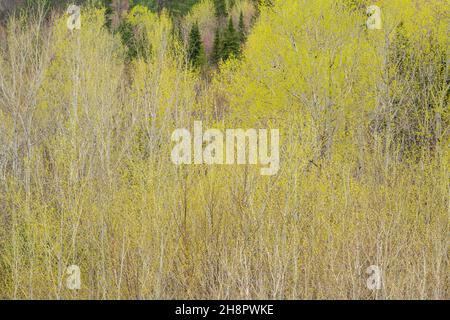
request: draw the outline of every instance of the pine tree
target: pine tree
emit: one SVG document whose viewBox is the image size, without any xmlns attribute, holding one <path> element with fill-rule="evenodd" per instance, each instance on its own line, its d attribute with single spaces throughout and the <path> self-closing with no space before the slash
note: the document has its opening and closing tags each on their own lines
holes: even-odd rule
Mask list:
<svg viewBox="0 0 450 320">
<path fill-rule="evenodd" d="M 220 18 L 222 17 L 226 17 L 227 15 L 227 8 L 225 0 L 214 0 L 215 11 L 216 17 Z"/>
<path fill-rule="evenodd" d="M 211 56 L 211 60 L 213 64 L 217 65 L 221 59 L 222 57 L 222 39 L 221 35 L 220 30 L 221 29 L 217 28 L 215 34 L 214 40 L 212 53 Z"/>
<path fill-rule="evenodd" d="M 246 40 L 246 29 L 245 25 L 243 12 L 241 10 L 240 14 L 238 30 L 240 41 L 242 43 L 244 43 Z"/>
<path fill-rule="evenodd" d="M 226 60 L 232 56 L 236 56 L 235 57 L 239 56 L 240 52 L 240 45 L 239 36 L 234 27 L 233 21 L 231 17 L 230 17 L 227 29 L 226 29 L 224 37 L 222 49 L 222 53 L 221 55 L 223 60 Z"/>
<path fill-rule="evenodd" d="M 192 65 L 196 68 L 201 68 L 205 65 L 206 59 L 204 48 L 201 38 L 199 27 L 197 22 L 192 25 L 189 37 L 188 52 L 188 59 Z"/>
</svg>

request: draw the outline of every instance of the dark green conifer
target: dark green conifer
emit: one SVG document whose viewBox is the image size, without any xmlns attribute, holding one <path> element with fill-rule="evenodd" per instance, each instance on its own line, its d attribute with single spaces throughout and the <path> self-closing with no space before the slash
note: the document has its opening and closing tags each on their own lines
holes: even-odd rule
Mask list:
<svg viewBox="0 0 450 320">
<path fill-rule="evenodd" d="M 245 25 L 243 12 L 241 10 L 240 15 L 238 29 L 239 36 L 241 44 L 245 42 L 247 37 L 246 34 L 246 29 Z"/>
<path fill-rule="evenodd" d="M 226 17 L 227 15 L 227 8 L 225 0 L 214 0 L 215 11 L 216 17 L 220 18 L 222 17 Z"/>
<path fill-rule="evenodd" d="M 237 57 L 239 56 L 240 52 L 240 45 L 239 36 L 234 27 L 233 21 L 231 17 L 230 17 L 229 21 L 228 26 L 225 31 L 222 48 L 222 53 L 221 55 L 223 60 L 226 60 L 232 56 Z"/>
<path fill-rule="evenodd" d="M 198 24 L 197 22 L 192 25 L 189 37 L 188 50 L 187 55 L 188 53 L 188 59 L 194 68 L 202 68 L 205 64 L 206 61 L 204 47 L 202 41 Z"/>
<path fill-rule="evenodd" d="M 222 39 L 221 35 L 220 30 L 218 27 L 215 32 L 214 42 L 213 45 L 213 49 L 211 55 L 211 60 L 214 65 L 218 64 L 222 57 Z"/>
</svg>

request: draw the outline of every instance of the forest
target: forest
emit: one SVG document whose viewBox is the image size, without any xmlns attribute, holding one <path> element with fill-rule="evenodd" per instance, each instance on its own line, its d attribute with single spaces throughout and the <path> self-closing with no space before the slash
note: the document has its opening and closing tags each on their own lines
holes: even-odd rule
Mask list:
<svg viewBox="0 0 450 320">
<path fill-rule="evenodd" d="M 0 299 L 445 299 L 449 299 L 449 272 L 450 164 L 449 51 L 450 4 L 448 0 L 115 0 L 60 1 L 48 0 L 0 0 Z M 171 161 L 172 133 L 179 128 L 192 129 L 197 120 L 206 128 L 279 129 L 279 168 L 274 175 L 260 175 L 261 165 L 176 165 Z M 374 266 L 382 271 L 378 288 L 368 286 L 368 270 Z M 76 291 L 67 284 L 74 265 L 79 272 L 80 284 Z M 381 9 L 374 23 L 370 7 Z M 67 9 L 72 5 L 80 7 L 79 18 L 75 9 Z"/>
</svg>

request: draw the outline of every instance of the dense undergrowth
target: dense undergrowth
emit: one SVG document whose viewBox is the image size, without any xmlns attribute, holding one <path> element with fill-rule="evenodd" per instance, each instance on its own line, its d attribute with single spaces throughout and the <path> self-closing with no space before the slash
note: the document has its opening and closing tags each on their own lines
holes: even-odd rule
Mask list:
<svg viewBox="0 0 450 320">
<path fill-rule="evenodd" d="M 245 20 L 249 30 L 239 56 L 210 65 L 207 76 L 187 61 L 189 32 L 196 21 L 204 43 L 209 42 L 218 23 L 211 2 L 203 0 L 181 20 L 175 20 L 164 10 L 158 14 L 145 9 L 140 15 L 126 17 L 140 38 L 142 54 L 131 58 L 120 34 L 107 29 L 104 8 L 82 7 L 82 30 L 67 31 L 65 15 L 58 14 L 49 21 L 36 11 L 10 17 L 0 55 L 0 298 L 159 299 L 173 298 L 258 299 L 352 299 L 399 298 L 448 299 L 449 144 L 448 1 L 395 0 L 378 2 L 383 11 L 383 30 L 366 30 L 365 1 L 303 0 L 274 0 L 254 11 L 257 21 Z M 215 128 L 280 128 L 281 169 L 274 177 L 261 176 L 257 166 L 176 166 L 170 160 L 172 130 L 176 128 L 191 128 L 195 119 Z M 383 289 L 371 292 L 366 286 L 366 267 L 377 264 L 383 271 Z M 67 290 L 65 283 L 67 265 L 80 265 L 82 284 L 80 291 Z M 235 1 L 237 6 L 248 9 L 253 3 Z M 241 10 L 235 10 L 231 16 L 237 24 Z"/>
</svg>

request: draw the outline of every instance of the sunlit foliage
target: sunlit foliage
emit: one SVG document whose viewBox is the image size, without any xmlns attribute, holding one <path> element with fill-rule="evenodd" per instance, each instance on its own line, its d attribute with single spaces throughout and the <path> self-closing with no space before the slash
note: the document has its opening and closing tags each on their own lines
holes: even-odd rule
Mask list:
<svg viewBox="0 0 450 320">
<path fill-rule="evenodd" d="M 107 27 L 104 8 L 83 6 L 81 30 L 67 31 L 67 15 L 56 11 L 51 19 L 40 11 L 11 16 L 6 29 L 6 41 L 0 49 L 0 298 L 43 299 L 188 299 L 199 298 L 222 299 L 376 299 L 383 298 L 448 299 L 449 130 L 448 1 L 394 0 L 377 1 L 382 10 L 383 30 L 367 30 L 366 7 L 371 1 L 297 0 L 234 1 L 227 18 L 237 27 L 241 10 L 248 35 L 237 56 L 221 62 L 208 78 L 187 62 L 187 38 L 196 20 L 209 54 L 217 28 L 223 22 L 215 19 L 213 2 L 203 0 L 184 18 L 173 18 L 165 9 L 155 13 L 143 4 L 134 6 L 123 18 L 128 27 L 132 46 Z M 281 135 L 281 168 L 275 177 L 260 176 L 258 166 L 175 166 L 170 160 L 171 134 L 175 128 L 191 128 L 196 119 L 214 128 L 279 128 Z M 367 290 L 365 269 L 374 264 L 383 269 L 383 285 L 380 291 Z M 73 263 L 81 269 L 81 291 L 66 288 L 66 268 Z"/>
</svg>

